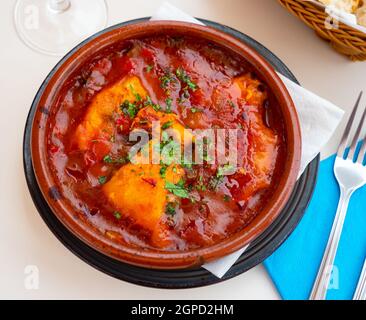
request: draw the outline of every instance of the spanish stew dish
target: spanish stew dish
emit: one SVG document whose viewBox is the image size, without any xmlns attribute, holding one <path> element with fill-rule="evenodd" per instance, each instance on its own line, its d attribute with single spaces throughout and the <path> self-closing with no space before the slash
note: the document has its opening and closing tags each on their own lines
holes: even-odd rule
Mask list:
<svg viewBox="0 0 366 320">
<path fill-rule="evenodd" d="M 243 229 L 259 214 L 273 193 L 282 173 L 286 157 L 286 138 L 283 120 L 276 99 L 266 84 L 254 71 L 250 64 L 241 57 L 209 41 L 186 36 L 175 37 L 165 35 L 124 41 L 99 52 L 75 72 L 58 93 L 57 103 L 50 108 L 46 130 L 48 164 L 61 195 L 74 208 L 80 220 L 92 226 L 95 231 L 117 243 L 143 248 L 150 248 L 163 251 L 185 251 L 214 245 Z M 160 122 L 160 148 L 174 141 L 171 135 L 187 135 L 188 130 L 221 129 L 237 129 L 237 163 L 234 169 L 228 164 L 209 161 L 207 145 L 203 146 L 203 160 L 201 164 L 193 160 L 188 162 L 182 157 L 176 157 L 174 161 L 134 163 L 129 153 L 137 141 L 131 141 L 130 134 L 139 130 L 145 130 L 148 134 L 147 150 L 156 149 L 152 136 L 154 130 L 152 122 Z M 188 139 L 193 149 L 198 147 L 193 136 Z"/>
</svg>

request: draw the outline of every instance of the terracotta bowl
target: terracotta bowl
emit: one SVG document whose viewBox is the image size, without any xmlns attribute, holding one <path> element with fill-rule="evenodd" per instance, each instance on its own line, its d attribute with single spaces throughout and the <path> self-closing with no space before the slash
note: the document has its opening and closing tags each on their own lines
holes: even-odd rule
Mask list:
<svg viewBox="0 0 366 320">
<path fill-rule="evenodd" d="M 278 216 L 289 198 L 295 184 L 298 175 L 301 152 L 301 140 L 300 127 L 296 111 L 292 100 L 286 88 L 271 66 L 255 51 L 235 38 L 210 27 L 187 23 L 171 21 L 156 21 L 133 24 L 106 30 L 90 38 L 74 49 L 54 68 L 37 94 L 34 102 L 36 110 L 32 126 L 31 139 L 31 154 L 34 171 L 43 196 L 55 215 L 70 231 L 87 244 L 100 252 L 123 262 L 148 268 L 165 269 L 177 269 L 200 266 L 204 263 L 220 258 L 244 247 L 265 231 Z M 119 41 L 155 35 L 159 34 L 186 35 L 203 38 L 230 50 L 245 58 L 255 69 L 258 74 L 264 79 L 276 98 L 284 119 L 287 145 L 287 156 L 284 166 L 284 170 L 276 190 L 265 207 L 251 223 L 241 231 L 215 245 L 201 249 L 179 252 L 162 252 L 157 250 L 138 248 L 113 242 L 89 223 L 81 221 L 71 205 L 58 193 L 54 179 L 47 164 L 46 140 L 46 129 L 49 111 L 56 103 L 56 99 L 62 86 L 79 67 L 94 56 L 101 50 Z"/>
</svg>

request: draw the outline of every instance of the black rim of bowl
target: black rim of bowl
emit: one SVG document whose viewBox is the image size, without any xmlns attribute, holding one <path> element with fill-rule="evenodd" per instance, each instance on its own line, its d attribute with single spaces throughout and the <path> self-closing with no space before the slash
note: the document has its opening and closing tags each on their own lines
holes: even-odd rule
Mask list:
<svg viewBox="0 0 366 320">
<path fill-rule="evenodd" d="M 57 218 L 47 204 L 40 191 L 33 169 L 30 148 L 31 128 L 37 104 L 46 85 L 57 69 L 66 59 L 87 42 L 108 31 L 130 24 L 146 21 L 150 18 L 146 17 L 120 23 L 97 33 L 82 42 L 63 57 L 51 71 L 42 84 L 35 97 L 28 115 L 24 132 L 23 151 L 23 158 L 24 170 L 28 187 L 34 203 L 39 213 L 49 228 L 60 241 L 71 251 L 81 259 L 95 268 L 115 278 L 136 284 L 150 287 L 171 289 L 199 287 L 217 283 L 234 277 L 256 266 L 268 257 L 284 242 L 296 227 L 303 216 L 312 196 L 315 185 L 320 159 L 319 155 L 311 162 L 297 182 L 290 198 L 280 215 L 264 233 L 254 240 L 228 272 L 220 279 L 203 268 L 167 271 L 142 268 L 120 262 L 103 254 L 89 246 L 70 232 Z M 295 77 L 283 62 L 269 50 L 252 38 L 232 28 L 209 20 L 199 19 L 203 23 L 233 36 L 255 49 L 281 74 L 298 83 Z"/>
</svg>

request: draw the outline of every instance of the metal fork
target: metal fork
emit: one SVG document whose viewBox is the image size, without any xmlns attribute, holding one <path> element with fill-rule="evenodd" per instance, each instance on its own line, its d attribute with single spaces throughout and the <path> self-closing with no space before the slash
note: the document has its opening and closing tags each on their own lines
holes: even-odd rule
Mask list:
<svg viewBox="0 0 366 320">
<path fill-rule="evenodd" d="M 366 300 L 366 259 L 364 263 L 364 264 L 359 281 L 357 288 L 354 295 L 353 300 Z"/>
<path fill-rule="evenodd" d="M 347 124 L 340 144 L 338 150 L 334 166 L 334 173 L 340 188 L 340 197 L 336 215 L 324 255 L 310 297 L 311 300 L 325 300 L 332 270 L 344 223 L 350 198 L 354 191 L 366 184 L 366 168 L 363 164 L 366 152 L 366 136 L 362 142 L 362 146 L 357 153 L 357 143 L 360 139 L 363 125 L 366 115 L 366 108 L 363 113 L 350 147 L 348 154 L 346 148 L 349 142 L 351 134 L 350 132 L 353 125 L 354 120 L 362 95 L 361 91 L 352 112 L 350 118 Z"/>
</svg>

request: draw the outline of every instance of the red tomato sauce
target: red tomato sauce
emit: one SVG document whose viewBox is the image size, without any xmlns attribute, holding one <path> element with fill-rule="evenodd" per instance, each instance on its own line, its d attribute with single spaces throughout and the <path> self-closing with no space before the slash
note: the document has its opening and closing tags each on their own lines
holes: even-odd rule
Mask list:
<svg viewBox="0 0 366 320">
<path fill-rule="evenodd" d="M 283 170 L 283 164 L 286 157 L 286 145 L 284 127 L 277 101 L 263 79 L 258 78 L 252 67 L 242 58 L 216 45 L 203 40 L 186 37 L 167 37 L 158 37 L 126 41 L 101 52 L 77 71 L 64 85 L 55 105 L 51 109 L 47 128 L 49 164 L 62 195 L 72 205 L 79 216 L 104 235 L 118 242 L 140 247 L 154 247 L 160 250 L 179 251 L 209 246 L 225 239 L 244 228 L 259 214 L 276 188 L 276 183 Z M 146 98 L 134 102 L 129 112 L 114 113 L 110 120 L 111 125 L 106 131 L 102 130 L 82 148 L 75 143 L 75 134 L 86 115 L 93 99 L 101 92 L 127 76 L 134 76 L 139 79 L 149 98 L 149 103 L 159 107 L 160 111 L 175 114 L 184 127 L 192 129 L 239 129 L 238 142 L 238 169 L 233 175 L 221 176 L 219 163 L 183 166 L 184 174 L 181 184 L 182 189 L 190 197 L 175 196 L 174 203 L 167 202 L 159 222 L 163 229 L 157 242 L 152 239 L 154 231 L 139 224 L 134 216 L 115 206 L 103 190 L 103 186 L 129 161 L 127 155 L 132 145 L 128 138 L 136 113 L 143 108 Z M 150 185 L 152 189 L 157 187 L 157 179 L 142 177 L 142 182 Z M 139 198 L 139 188 L 136 188 L 135 198 Z M 150 212 L 142 212 L 146 217 Z"/>
</svg>

